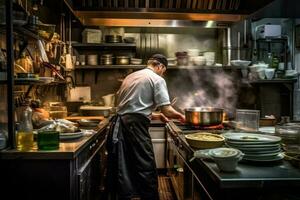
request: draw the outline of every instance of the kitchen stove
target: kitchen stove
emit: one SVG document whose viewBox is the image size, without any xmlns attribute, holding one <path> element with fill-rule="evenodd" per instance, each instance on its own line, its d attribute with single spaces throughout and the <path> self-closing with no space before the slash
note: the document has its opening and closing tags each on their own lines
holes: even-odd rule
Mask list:
<svg viewBox="0 0 300 200">
<path fill-rule="evenodd" d="M 199 196 L 197 191 L 201 190 L 200 194 L 206 194 L 207 198 L 205 199 L 212 199 L 204 187 L 193 185 L 196 183 L 195 172 L 191 169 L 189 161 L 193 156 L 195 149 L 191 148 L 185 139 L 185 134 L 200 132 L 209 132 L 219 134 L 228 129 L 226 125 L 222 124 L 215 126 L 191 126 L 187 124 L 181 124 L 176 122 L 168 122 L 166 126 L 168 135 L 167 144 L 167 154 L 166 152 L 168 174 L 171 178 L 172 185 L 175 189 L 176 193 L 178 199 L 195 199 L 192 197 Z M 197 200 L 201 198 L 196 198 Z"/>
<path fill-rule="evenodd" d="M 182 124 L 178 122 L 172 122 L 172 121 L 167 124 L 167 127 L 169 131 L 173 136 L 177 136 L 180 134 L 188 134 L 198 132 L 205 131 L 213 133 L 221 133 L 226 130 L 230 130 L 231 128 L 231 127 L 224 123 L 218 125 L 208 126 L 194 126 L 187 124 Z"/>
</svg>

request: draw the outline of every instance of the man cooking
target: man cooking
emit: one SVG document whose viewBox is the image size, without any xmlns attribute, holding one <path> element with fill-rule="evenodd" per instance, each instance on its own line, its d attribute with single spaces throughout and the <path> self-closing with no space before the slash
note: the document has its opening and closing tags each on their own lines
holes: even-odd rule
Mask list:
<svg viewBox="0 0 300 200">
<path fill-rule="evenodd" d="M 149 58 L 146 68 L 135 72 L 127 76 L 124 80 L 117 94 L 117 115 L 113 118 L 107 141 L 108 159 L 108 183 L 107 187 L 110 195 L 110 199 L 132 199 L 138 197 L 143 200 L 159 200 L 157 174 L 153 148 L 148 130 L 150 123 L 150 119 L 160 119 L 166 123 L 170 118 L 177 119 L 184 123 L 185 117 L 171 106 L 165 80 L 162 77 L 166 70 L 168 65 L 166 57 L 160 54 L 155 54 Z M 152 112 L 156 108 L 162 110 L 160 114 L 153 115 Z"/>
</svg>

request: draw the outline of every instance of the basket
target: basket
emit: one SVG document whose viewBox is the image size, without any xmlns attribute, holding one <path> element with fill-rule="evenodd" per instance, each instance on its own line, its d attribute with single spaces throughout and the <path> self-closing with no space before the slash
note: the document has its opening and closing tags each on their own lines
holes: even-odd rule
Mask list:
<svg viewBox="0 0 300 200">
<path fill-rule="evenodd" d="M 216 134 L 209 133 L 203 132 L 199 132 L 201 133 L 196 133 L 185 135 L 186 140 L 191 147 L 196 148 L 202 148 L 200 149 L 209 148 L 216 148 L 222 146 L 224 143 L 225 139 L 223 136 Z"/>
</svg>

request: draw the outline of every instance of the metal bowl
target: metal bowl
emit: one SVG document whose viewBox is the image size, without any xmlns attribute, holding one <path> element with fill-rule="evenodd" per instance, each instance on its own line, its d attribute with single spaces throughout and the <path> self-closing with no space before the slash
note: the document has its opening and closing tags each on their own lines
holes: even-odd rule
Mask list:
<svg viewBox="0 0 300 200">
<path fill-rule="evenodd" d="M 193 107 L 189 108 L 186 108 L 185 111 L 186 123 L 195 126 L 209 126 L 218 125 L 222 123 L 223 119 L 223 109 L 219 108 L 209 107 Z"/>
</svg>

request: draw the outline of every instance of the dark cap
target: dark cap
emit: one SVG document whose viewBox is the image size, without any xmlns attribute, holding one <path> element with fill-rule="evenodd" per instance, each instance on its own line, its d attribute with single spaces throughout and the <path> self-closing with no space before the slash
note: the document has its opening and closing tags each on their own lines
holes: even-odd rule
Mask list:
<svg viewBox="0 0 300 200">
<path fill-rule="evenodd" d="M 164 55 L 160 54 L 156 54 L 152 55 L 149 59 L 150 60 L 155 60 L 161 63 L 162 64 L 166 67 L 168 66 L 168 62 L 166 57 Z"/>
</svg>

